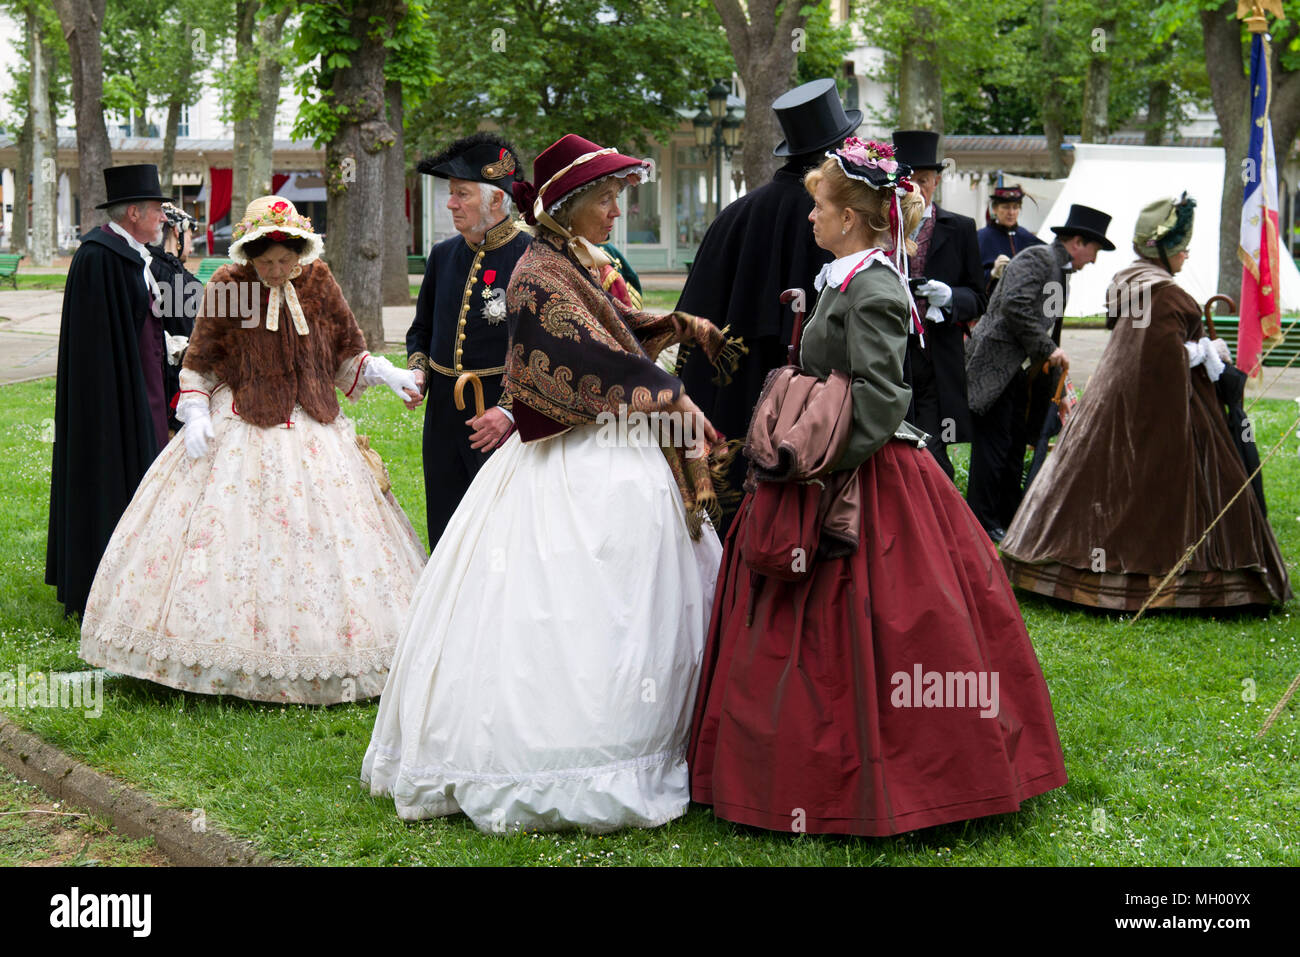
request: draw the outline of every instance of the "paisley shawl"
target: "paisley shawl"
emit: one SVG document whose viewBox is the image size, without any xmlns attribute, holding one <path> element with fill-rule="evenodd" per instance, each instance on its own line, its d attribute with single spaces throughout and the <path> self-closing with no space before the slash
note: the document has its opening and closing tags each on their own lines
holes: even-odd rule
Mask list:
<svg viewBox="0 0 1300 957">
<path fill-rule="evenodd" d="M 512 408 L 518 418 L 520 404 L 556 424 L 545 436 L 577 426 L 596 424 L 602 414 L 669 412 L 682 393 L 681 381 L 653 362 L 661 350 L 675 343 L 696 343 L 713 362 L 734 364 L 737 344 L 707 320 L 679 312 L 659 316 L 639 311 L 609 296 L 554 235 L 540 229 L 537 238 L 515 267 L 507 292 L 510 345 L 506 360 L 504 404 Z M 718 508 L 710 473 L 715 457 L 687 459 L 680 449 L 665 444 L 664 451 L 681 492 L 692 537 L 699 537 L 703 513 Z M 720 441 L 713 451 L 722 455 L 726 444 Z M 521 422 L 521 436 L 526 441 L 540 436 L 528 436 Z"/>
</svg>

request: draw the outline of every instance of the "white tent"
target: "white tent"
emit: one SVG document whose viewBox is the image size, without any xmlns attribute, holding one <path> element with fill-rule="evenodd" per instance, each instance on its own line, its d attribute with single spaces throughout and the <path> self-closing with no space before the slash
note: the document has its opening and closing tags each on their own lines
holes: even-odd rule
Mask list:
<svg viewBox="0 0 1300 957">
<path fill-rule="evenodd" d="M 1188 260 L 1176 280 L 1201 304 L 1218 291 L 1218 245 L 1223 176 L 1224 152 L 1221 148 L 1189 148 L 1076 144 L 1073 169 L 1036 235 L 1050 243 L 1055 238 L 1049 227 L 1066 223 L 1070 205 L 1077 203 L 1097 208 L 1113 216 L 1106 236 L 1117 246 L 1116 251 L 1099 253 L 1096 261 L 1071 278 L 1066 316 L 1097 316 L 1105 312 L 1105 292 L 1114 274 L 1134 260 L 1131 241 L 1139 211 L 1152 200 L 1186 191 L 1197 201 L 1195 225 Z M 1282 312 L 1300 311 L 1300 271 L 1283 249 L 1281 269 Z"/>
</svg>

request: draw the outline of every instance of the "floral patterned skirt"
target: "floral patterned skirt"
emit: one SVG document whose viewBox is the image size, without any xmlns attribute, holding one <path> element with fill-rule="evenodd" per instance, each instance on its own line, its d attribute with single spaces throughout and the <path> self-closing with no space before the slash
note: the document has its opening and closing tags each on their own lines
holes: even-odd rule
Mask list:
<svg viewBox="0 0 1300 957">
<path fill-rule="evenodd" d="M 91 664 L 183 690 L 266 701 L 327 704 L 379 695 L 426 555 L 420 541 L 391 493 L 383 494 L 358 447 L 352 422 L 341 414 L 330 424 L 320 423 L 295 406 L 289 425 L 265 428 L 246 423 L 233 410 L 228 388 L 214 392 L 211 411 L 215 436 L 206 455 L 194 461 L 186 454 L 182 430 L 153 463 L 119 522 L 99 566 L 83 618 L 80 656 Z"/>
</svg>

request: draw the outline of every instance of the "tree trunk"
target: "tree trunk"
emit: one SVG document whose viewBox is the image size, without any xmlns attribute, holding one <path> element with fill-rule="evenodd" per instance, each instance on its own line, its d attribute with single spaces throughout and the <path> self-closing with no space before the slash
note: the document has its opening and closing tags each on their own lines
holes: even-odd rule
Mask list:
<svg viewBox="0 0 1300 957">
<path fill-rule="evenodd" d="M 17 137 L 17 156 L 14 172 L 15 195 L 13 199 L 12 226 L 10 240 L 10 253 L 25 255 L 30 253 L 28 242 L 29 188 L 32 166 L 33 119 L 29 109 L 22 128 Z"/>
<path fill-rule="evenodd" d="M 41 28 L 34 12 L 28 12 L 27 29 L 31 64 L 29 79 L 29 102 L 33 125 L 32 148 L 32 183 L 33 217 L 31 240 L 31 257 L 34 266 L 50 266 L 54 253 L 52 238 L 55 227 L 55 192 L 57 185 L 56 141 L 53 120 L 49 110 L 48 86 L 50 69 Z"/>
<path fill-rule="evenodd" d="M 1144 145 L 1158 146 L 1163 144 L 1165 129 L 1168 122 L 1170 101 L 1172 89 L 1170 82 L 1163 80 L 1154 80 L 1148 92 L 1148 105 L 1144 136 Z"/>
<path fill-rule="evenodd" d="M 1049 178 L 1058 179 L 1066 178 L 1067 172 L 1062 151 L 1064 123 L 1064 108 L 1060 85 L 1051 72 L 1059 62 L 1059 18 L 1056 0 L 1042 0 L 1041 16 L 1042 34 L 1041 49 L 1042 61 L 1048 68 L 1049 74 L 1044 84 L 1042 112 L 1042 118 L 1048 153 Z"/>
<path fill-rule="evenodd" d="M 404 109 L 401 85 L 398 81 L 388 81 L 385 90 L 388 122 L 395 136 L 395 141 L 385 154 L 384 223 L 385 247 L 383 257 L 383 305 L 408 305 L 410 301 L 410 285 L 407 274 L 407 253 L 410 243 L 410 226 L 406 213 L 406 184 L 403 130 L 403 113 Z"/>
<path fill-rule="evenodd" d="M 801 4 L 791 0 L 782 6 L 778 21 L 775 0 L 750 0 L 743 10 L 738 0 L 714 0 L 746 93 L 744 132 L 743 169 L 746 188 L 750 190 L 769 182 L 781 162 L 771 152 L 783 138 L 775 113 L 771 109 L 772 102 L 789 88 L 794 74 L 797 53 L 806 41 L 804 34 L 808 17 L 800 12 Z"/>
<path fill-rule="evenodd" d="M 264 17 L 258 27 L 257 47 L 258 51 L 258 91 L 257 114 L 251 129 L 248 181 L 249 199 L 272 193 L 274 134 L 276 113 L 279 105 L 281 88 L 282 63 L 277 54 L 282 44 L 283 29 L 289 14 L 287 9 Z"/>
<path fill-rule="evenodd" d="M 1087 143 L 1106 143 L 1109 135 L 1109 105 L 1111 64 L 1107 45 L 1114 39 L 1116 25 L 1114 19 L 1107 19 L 1098 23 L 1095 29 L 1102 31 L 1100 36 L 1094 34 L 1090 41 L 1092 54 L 1088 64 L 1083 93 L 1081 140 Z"/>
<path fill-rule="evenodd" d="M 341 118 L 335 138 L 327 145 L 327 180 L 335 201 L 330 204 L 326 256 L 371 350 L 379 350 L 384 344 L 382 313 L 382 268 L 387 226 L 384 214 L 385 171 L 388 152 L 397 138 L 385 118 L 385 81 L 383 70 L 387 54 L 384 42 L 405 13 L 405 0 L 363 0 L 354 5 L 350 23 L 353 36 L 360 46 L 352 52 L 350 65 L 333 72 L 331 90 Z M 371 27 L 372 22 L 385 24 L 380 28 Z"/>
<path fill-rule="evenodd" d="M 899 100 L 898 123 L 900 129 L 920 129 L 943 132 L 943 112 L 940 70 L 937 51 L 933 41 L 926 39 L 904 44 L 899 56 Z M 930 37 L 934 34 L 934 11 L 926 6 L 913 6 L 913 20 L 919 36 Z"/>
<path fill-rule="evenodd" d="M 75 107 L 79 176 L 79 226 L 81 234 L 106 221 L 105 212 L 94 207 L 107 199 L 102 170 L 112 165 L 112 153 L 104 120 L 102 97 L 103 67 L 100 39 L 106 0 L 51 0 L 59 16 L 69 49 Z"/>
<path fill-rule="evenodd" d="M 145 106 L 141 106 L 138 112 L 133 112 L 133 136 L 144 138 L 148 136 L 148 124 Z M 141 103 L 145 105 L 148 101 L 147 94 L 141 92 Z"/>
<path fill-rule="evenodd" d="M 253 158 L 253 117 L 257 110 L 256 89 L 249 86 L 244 77 L 236 75 L 232 106 L 233 124 L 231 224 L 238 222 L 252 197 L 250 177 Z M 236 19 L 235 39 L 236 43 L 236 71 L 246 69 L 255 55 L 254 38 L 257 11 L 261 0 L 237 0 L 235 5 Z"/>
<path fill-rule="evenodd" d="M 181 99 L 173 98 L 168 103 L 166 124 L 164 133 L 162 153 L 159 165 L 161 192 L 166 195 L 172 195 L 174 174 L 175 152 L 180 117 L 185 105 Z"/>
</svg>

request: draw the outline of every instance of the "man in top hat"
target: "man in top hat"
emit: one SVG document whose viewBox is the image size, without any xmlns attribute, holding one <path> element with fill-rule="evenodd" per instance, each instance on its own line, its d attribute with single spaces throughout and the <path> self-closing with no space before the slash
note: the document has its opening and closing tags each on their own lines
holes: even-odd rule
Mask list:
<svg viewBox="0 0 1300 957">
<path fill-rule="evenodd" d="M 1024 249 L 1044 243 L 1036 236 L 1017 223 L 1025 195 L 1020 185 L 994 187 L 989 202 L 992 214 L 987 225 L 978 231 L 979 250 L 987 289 L 990 294 L 1008 262 Z"/>
<path fill-rule="evenodd" d="M 439 242 L 430 251 L 414 317 L 406 338 L 408 364 L 427 399 L 423 437 L 423 454 L 429 545 L 432 550 L 488 453 L 503 441 L 514 426 L 510 414 L 499 406 L 508 344 L 505 293 L 513 268 L 532 240 L 510 218 L 511 185 L 525 176 L 516 150 L 508 141 L 492 133 L 477 133 L 454 142 L 442 152 L 417 164 L 419 172 L 449 180 L 448 207 L 459 235 Z M 457 410 L 453 396 L 456 380 L 465 373 L 473 373 L 482 384 L 486 412 L 478 418 L 472 410 L 472 390 L 466 388 L 467 411 Z"/>
<path fill-rule="evenodd" d="M 965 357 L 964 348 L 967 329 L 983 312 L 986 302 L 974 219 L 941 208 L 933 199 L 945 164 L 939 154 L 939 134 L 931 131 L 909 130 L 893 132 L 896 158 L 914 168 L 913 180 L 927 205 L 915 240 L 917 249 L 908 262 L 918 308 L 923 313 L 924 344 L 914 331 L 909 334 L 906 379 L 912 390 L 912 400 L 907 419 L 930 436 L 927 447 L 951 480 L 955 472 L 946 450 L 948 444 L 971 441 L 971 423 L 966 397 Z"/>
<path fill-rule="evenodd" d="M 1059 343 L 1070 275 L 1096 260 L 1097 252 L 1116 248 L 1105 236 L 1111 216 L 1094 208 L 1072 204 L 1065 225 L 1053 227 L 1055 242 L 1023 249 L 1007 266 L 984 315 L 976 325 L 967 346 L 968 397 L 974 425 L 967 502 L 994 542 L 1000 542 L 1020 503 L 1031 373 L 1036 374 L 1045 361 L 1063 372 L 1068 370 L 1068 358 Z"/>
<path fill-rule="evenodd" d="M 143 164 L 104 169 L 107 200 L 96 208 L 106 209 L 109 223 L 85 233 L 71 262 L 64 292 L 58 352 L 54 438 L 47 547 L 46 583 L 54 586 L 67 614 L 83 612 L 95 571 L 116 524 L 146 471 L 168 439 L 168 412 L 164 390 L 164 330 L 154 307 L 159 293 L 147 244 L 161 241 L 164 202 L 155 165 Z"/>
<path fill-rule="evenodd" d="M 729 384 L 715 384 L 716 370 L 697 349 L 685 353 L 680 375 L 687 392 L 718 430 L 732 440 L 743 439 L 767 372 L 786 363 L 793 326 L 792 307 L 780 303 L 780 294 L 787 288 L 802 288 L 806 295 L 806 311 L 810 316 L 814 306 L 814 279 L 831 254 L 816 245 L 808 218 L 814 203 L 803 184 L 803 175 L 823 161 L 827 150 L 838 146 L 861 124 L 862 112 L 842 108 L 833 79 L 823 78 L 799 86 L 779 96 L 772 104 L 785 137 L 773 152 L 786 160 L 770 182 L 748 192 L 722 210 L 705 234 L 676 307 L 680 310 L 711 320 L 717 327 L 729 326 L 729 335 L 742 337 L 747 348 Z M 724 517 L 718 533 L 723 535 L 739 502 L 748 460 L 737 454 L 718 493 Z"/>
</svg>

